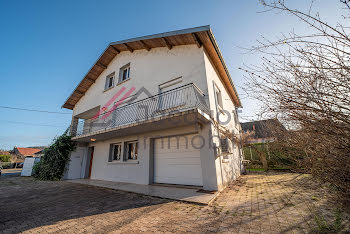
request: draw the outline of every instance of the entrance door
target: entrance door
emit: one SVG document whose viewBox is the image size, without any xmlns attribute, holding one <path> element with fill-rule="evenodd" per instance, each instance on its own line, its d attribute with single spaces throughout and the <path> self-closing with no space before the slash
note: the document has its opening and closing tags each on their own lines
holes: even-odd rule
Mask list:
<svg viewBox="0 0 350 234">
<path fill-rule="evenodd" d="M 184 96 L 187 89 L 186 88 L 181 90 L 174 90 L 177 88 L 182 86 L 183 85 L 182 81 L 182 77 L 179 77 L 159 85 L 159 94 L 162 94 L 159 96 L 158 103 L 158 109 L 160 112 L 166 110 L 175 108 L 185 104 Z"/>
<path fill-rule="evenodd" d="M 85 154 L 85 148 L 80 148 L 78 147 L 75 151 L 71 153 L 69 165 L 68 174 L 67 179 L 77 179 L 81 178 L 82 168 L 83 158 Z"/>
</svg>

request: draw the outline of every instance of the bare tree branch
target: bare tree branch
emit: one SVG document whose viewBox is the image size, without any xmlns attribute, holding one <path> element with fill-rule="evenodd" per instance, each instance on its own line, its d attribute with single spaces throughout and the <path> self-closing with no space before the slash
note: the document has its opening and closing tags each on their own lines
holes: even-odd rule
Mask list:
<svg viewBox="0 0 350 234">
<path fill-rule="evenodd" d="M 260 66 L 245 66 L 241 68 L 246 74 L 246 83 L 244 89 L 246 93 L 260 101 L 263 105 L 263 117 L 276 116 L 290 128 L 290 132 L 277 134 L 280 146 L 293 152 L 297 159 L 303 159 L 300 165 L 309 170 L 316 176 L 335 185 L 346 197 L 350 198 L 350 147 L 350 45 L 349 28 L 345 26 L 347 21 L 333 25 L 323 21 L 318 14 L 311 14 L 311 7 L 307 13 L 300 10 L 289 8 L 283 0 L 269 2 L 261 1 L 267 11 L 280 11 L 289 13 L 304 22 L 310 29 L 310 35 L 299 35 L 292 31 L 287 35 L 283 35 L 277 40 L 273 41 L 263 37 L 258 41 L 258 45 L 246 50 L 251 53 L 258 53 L 263 55 Z M 346 11 L 350 12 L 350 0 L 339 0 L 346 7 Z M 303 152 L 303 158 L 299 152 Z"/>
</svg>

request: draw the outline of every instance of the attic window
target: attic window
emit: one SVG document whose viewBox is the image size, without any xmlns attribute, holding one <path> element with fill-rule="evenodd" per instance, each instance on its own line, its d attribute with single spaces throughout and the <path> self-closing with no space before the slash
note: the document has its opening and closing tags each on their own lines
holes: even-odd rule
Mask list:
<svg viewBox="0 0 350 234">
<path fill-rule="evenodd" d="M 120 68 L 119 78 L 119 82 L 125 81 L 126 80 L 130 78 L 130 63 L 129 63 L 124 66 Z"/>
<path fill-rule="evenodd" d="M 113 73 L 111 74 L 106 77 L 105 88 L 104 90 L 107 90 L 113 87 L 114 85 L 114 81 L 115 73 Z"/>
</svg>

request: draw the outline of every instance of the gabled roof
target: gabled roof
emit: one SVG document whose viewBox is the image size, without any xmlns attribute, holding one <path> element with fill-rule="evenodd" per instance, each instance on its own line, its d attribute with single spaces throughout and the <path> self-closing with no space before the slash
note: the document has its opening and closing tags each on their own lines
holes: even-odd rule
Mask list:
<svg viewBox="0 0 350 234">
<path fill-rule="evenodd" d="M 206 50 L 214 65 L 218 71 L 227 90 L 232 100 L 237 107 L 241 107 L 241 103 L 234 85 L 212 32 L 209 25 L 200 27 L 174 31 L 129 39 L 110 43 L 102 54 L 98 59 L 62 106 L 64 108 L 73 109 L 76 104 L 85 93 L 107 67 L 110 62 L 122 51 L 131 51 L 145 49 L 149 51 L 153 48 L 162 47 L 167 47 L 170 49 L 174 46 L 195 44 L 199 47 L 203 46 Z"/>
<path fill-rule="evenodd" d="M 41 150 L 35 153 L 36 155 L 39 154 L 43 154 L 45 149 L 46 148 L 42 149 L 39 149 Z"/>
<path fill-rule="evenodd" d="M 18 152 L 22 155 L 33 155 L 38 152 L 42 150 L 43 149 L 29 148 L 23 148 L 17 147 Z"/>
</svg>

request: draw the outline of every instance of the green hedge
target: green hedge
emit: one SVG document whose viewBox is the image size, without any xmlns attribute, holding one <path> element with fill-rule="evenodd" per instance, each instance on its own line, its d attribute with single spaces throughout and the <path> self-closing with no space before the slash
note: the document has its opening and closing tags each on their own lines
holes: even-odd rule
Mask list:
<svg viewBox="0 0 350 234">
<path fill-rule="evenodd" d="M 44 155 L 39 162 L 34 165 L 33 170 L 33 175 L 36 179 L 43 180 L 60 180 L 63 176 L 66 165 L 69 160 L 70 154 L 76 147 L 75 142 L 71 141 L 71 137 L 66 135 L 65 132 L 63 135 L 55 139 L 53 143 L 49 147 L 44 150 Z"/>
<path fill-rule="evenodd" d="M 272 169 L 273 168 L 291 168 L 295 166 L 295 160 L 289 154 L 285 152 L 281 149 L 277 147 L 275 147 L 275 143 L 273 142 L 269 142 L 271 143 L 260 143 L 254 144 L 254 146 L 255 147 L 251 147 L 248 145 L 243 147 L 244 159 L 252 161 L 250 162 L 252 163 L 248 164 L 248 168 L 261 168 L 262 166 L 261 162 L 260 161 L 258 152 L 253 148 L 257 148 L 260 152 L 261 151 L 265 153 L 268 164 L 268 167 Z"/>
<path fill-rule="evenodd" d="M 3 162 L 10 162 L 10 160 L 11 156 L 9 155 L 0 155 L 0 161 Z"/>
<path fill-rule="evenodd" d="M 11 162 L 0 162 L 0 166 L 1 165 L 3 169 L 7 169 L 11 168 Z"/>
</svg>

